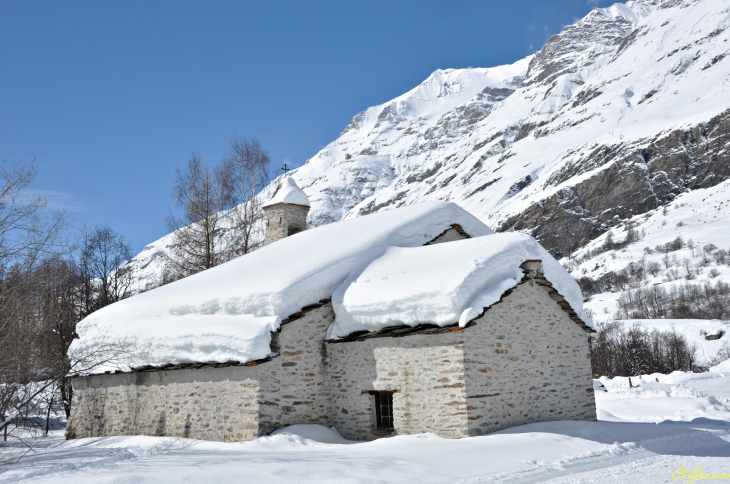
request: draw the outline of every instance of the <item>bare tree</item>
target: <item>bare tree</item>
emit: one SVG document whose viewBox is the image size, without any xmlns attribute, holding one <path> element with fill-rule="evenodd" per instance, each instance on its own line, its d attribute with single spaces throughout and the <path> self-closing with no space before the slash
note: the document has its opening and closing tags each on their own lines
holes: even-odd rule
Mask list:
<svg viewBox="0 0 730 484">
<path fill-rule="evenodd" d="M 13 375 L 14 381 L 0 383 L 0 430 L 3 440 L 10 438 L 20 444 L 20 448 L 11 449 L 6 453 L 0 446 L 0 464 L 5 461 L 18 459 L 37 444 L 39 435 L 47 434 L 50 427 L 51 415 L 57 415 L 59 411 L 64 412 L 66 417 L 70 415 L 71 390 L 70 380 L 75 377 L 87 375 L 101 366 L 125 367 L 145 353 L 144 349 L 138 349 L 131 338 L 103 340 L 92 345 L 77 345 L 72 351 L 63 354 L 63 358 L 46 360 L 54 367 L 42 368 L 36 364 L 27 371 Z M 51 331 L 41 332 L 35 335 L 39 341 L 52 336 L 54 332 L 50 326 Z M 25 353 L 25 360 L 37 363 Z M 34 348 L 44 348 L 36 344 Z M 45 347 L 53 349 L 53 344 Z"/>
<path fill-rule="evenodd" d="M 70 378 L 88 372 L 99 365 L 116 362 L 129 353 L 132 346 L 125 341 L 103 341 L 92 348 L 80 345 L 70 356 L 68 352 L 76 336 L 76 323 L 90 312 L 129 295 L 129 275 L 118 268 L 130 257 L 130 249 L 123 237 L 107 227 L 98 227 L 92 231 L 85 231 L 76 260 L 64 236 L 67 225 L 65 214 L 48 211 L 42 194 L 27 196 L 27 189 L 37 172 L 32 164 L 8 167 L 5 163 L 0 170 L 0 435 L 2 439 L 12 438 L 21 443 L 20 454 L 10 452 L 16 457 L 32 447 L 36 437 L 48 431 L 52 414 L 59 410 L 69 416 L 71 399 Z M 4 461 L 4 446 L 0 461 Z"/>
<path fill-rule="evenodd" d="M 263 241 L 263 237 L 257 231 L 261 230 L 263 217 L 262 207 L 263 203 L 256 195 L 269 183 L 269 173 L 270 155 L 255 136 L 241 138 L 237 137 L 232 140 L 230 150 L 224 159 L 223 170 L 224 175 L 223 179 L 226 197 L 226 201 L 232 208 L 229 213 L 231 220 L 231 241 L 230 246 L 234 256 L 243 255 L 259 247 Z"/>
<path fill-rule="evenodd" d="M 671 286 L 666 290 L 661 286 L 651 286 L 637 289 L 626 292 L 619 297 L 617 303 L 618 308 L 615 317 L 621 319 L 711 319 L 730 320 L 730 285 L 718 280 L 714 285 L 710 283 L 698 284 L 685 283 Z"/>
<path fill-rule="evenodd" d="M 166 282 L 182 278 L 213 267 L 225 261 L 226 248 L 220 246 L 221 235 L 225 214 L 221 213 L 229 199 L 224 181 L 224 170 L 201 160 L 197 153 L 193 153 L 183 169 L 177 169 L 172 194 L 174 202 L 183 211 L 179 217 L 171 213 L 167 220 L 168 228 L 173 234 L 173 241 L 170 248 L 170 252 L 166 257 Z"/>
<path fill-rule="evenodd" d="M 64 414 L 69 417 L 72 394 L 71 378 L 88 372 L 99 365 L 115 363 L 131 352 L 132 345 L 125 341 L 103 341 L 92 346 L 80 346 L 69 355 L 69 348 L 76 337 L 76 323 L 83 317 L 84 306 L 79 303 L 79 274 L 73 258 L 58 256 L 41 259 L 29 273 L 20 264 L 8 271 L 0 281 L 0 292 L 2 296 L 2 316 L 13 315 L 3 319 L 3 336 L 0 340 L 0 429 L 5 440 L 10 436 L 28 449 L 33 446 L 38 435 L 48 431 L 51 415 Z"/>
<path fill-rule="evenodd" d="M 29 195 L 27 189 L 35 177 L 36 169 L 32 163 L 18 166 L 4 163 L 0 169 L 0 428 L 6 436 L 8 426 L 12 423 L 26 422 L 34 409 L 28 406 L 28 400 L 35 398 L 48 387 L 38 382 L 49 378 L 58 368 L 43 340 L 48 330 L 49 314 L 48 303 L 56 304 L 59 294 L 46 291 L 46 280 L 52 277 L 45 262 L 57 254 L 68 253 L 69 247 L 64 241 L 62 236 L 67 223 L 64 213 L 45 211 L 47 204 L 43 194 Z"/>
<path fill-rule="evenodd" d="M 3 375 L 1 382 L 7 381 L 5 375 L 13 375 L 25 362 L 16 358 L 19 343 L 27 344 L 33 340 L 37 320 L 31 312 L 35 305 L 32 276 L 37 272 L 40 261 L 52 254 L 67 249 L 61 237 L 67 223 L 63 213 L 43 213 L 47 202 L 42 195 L 24 196 L 25 190 L 34 178 L 36 171 L 34 164 L 9 167 L 5 163 L 0 170 L 0 375 Z M 24 327 L 19 328 L 20 322 L 27 322 Z"/>
<path fill-rule="evenodd" d="M 656 372 L 668 374 L 676 370 L 692 372 L 696 370 L 696 347 L 688 342 L 674 327 L 668 331 L 649 330 L 639 323 L 626 327 L 618 322 L 598 323 L 597 333 L 589 336 L 590 356 L 594 374 L 610 376 L 634 376 Z"/>
<path fill-rule="evenodd" d="M 123 265 L 132 257 L 131 247 L 123 236 L 107 225 L 102 225 L 90 230 L 85 228 L 82 232 L 77 264 L 78 284 L 80 292 L 79 302 L 82 306 L 80 310 L 80 316 L 84 317 L 94 311 L 131 295 L 131 270 Z"/>
<path fill-rule="evenodd" d="M 40 257 L 57 248 L 63 231 L 67 226 L 67 220 L 63 212 L 51 212 L 43 216 L 43 212 L 47 205 L 47 200 L 43 194 L 28 195 L 27 189 L 37 173 L 34 163 L 9 166 L 7 162 L 3 162 L 0 172 L 0 267 L 4 268 L 20 261 L 31 265 Z"/>
</svg>

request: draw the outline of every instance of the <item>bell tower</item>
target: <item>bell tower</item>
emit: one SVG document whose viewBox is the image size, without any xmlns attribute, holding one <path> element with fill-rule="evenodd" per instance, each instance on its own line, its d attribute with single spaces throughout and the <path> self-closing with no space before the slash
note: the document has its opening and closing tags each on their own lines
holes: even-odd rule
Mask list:
<svg viewBox="0 0 730 484">
<path fill-rule="evenodd" d="M 279 183 L 271 200 L 262 206 L 266 219 L 266 225 L 265 246 L 269 244 L 288 236 L 293 235 L 306 229 L 306 220 L 310 207 L 309 199 L 306 194 L 302 191 L 292 177 L 285 177 Z"/>
</svg>

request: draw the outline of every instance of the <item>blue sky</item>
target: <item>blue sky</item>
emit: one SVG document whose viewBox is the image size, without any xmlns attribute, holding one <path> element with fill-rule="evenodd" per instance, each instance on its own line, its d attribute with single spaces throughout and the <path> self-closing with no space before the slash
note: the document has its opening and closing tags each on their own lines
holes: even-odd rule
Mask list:
<svg viewBox="0 0 730 484">
<path fill-rule="evenodd" d="M 596 7 L 614 3 L 601 0 L 447 1 L 210 1 L 65 1 L 0 0 L 0 159 L 19 164 L 35 159 L 40 172 L 33 188 L 48 191 L 53 205 L 69 210 L 77 226 L 107 223 L 127 237 L 136 252 L 165 233 L 164 219 L 171 205 L 169 194 L 175 170 L 194 149 L 213 162 L 219 160 L 233 136 L 255 134 L 270 151 L 276 169 L 286 161 L 297 167 L 334 139 L 357 112 L 410 90 L 438 68 L 486 67 L 513 62 L 538 50 L 550 36 Z"/>
</svg>

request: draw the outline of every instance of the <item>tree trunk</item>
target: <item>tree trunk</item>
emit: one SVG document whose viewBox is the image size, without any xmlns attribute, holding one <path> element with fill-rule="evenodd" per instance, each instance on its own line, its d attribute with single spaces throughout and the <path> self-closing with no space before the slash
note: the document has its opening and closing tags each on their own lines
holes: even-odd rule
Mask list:
<svg viewBox="0 0 730 484">
<path fill-rule="evenodd" d="M 49 431 L 50 419 L 50 415 L 53 404 L 53 399 L 52 397 L 48 405 L 47 412 L 45 428 L 45 435 L 47 436 Z"/>
</svg>

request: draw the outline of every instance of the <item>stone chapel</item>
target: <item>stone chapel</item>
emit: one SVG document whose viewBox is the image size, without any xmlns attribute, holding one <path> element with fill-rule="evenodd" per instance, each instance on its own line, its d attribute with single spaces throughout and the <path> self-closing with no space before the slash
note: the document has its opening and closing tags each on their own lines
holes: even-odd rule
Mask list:
<svg viewBox="0 0 730 484">
<path fill-rule="evenodd" d="M 475 436 L 526 423 L 557 420 L 596 420 L 596 412 L 587 342 L 593 324 L 583 312 L 579 292 L 563 269 L 542 249 L 541 258 L 521 259 L 513 244 L 485 258 L 483 271 L 507 271 L 499 284 L 481 292 L 487 299 L 471 298 L 472 311 L 443 318 L 421 314 L 410 298 L 391 314 L 378 314 L 379 326 L 364 326 L 353 331 L 335 330 L 348 320 L 346 284 L 385 255 L 393 254 L 397 263 L 423 272 L 424 284 L 439 283 L 451 263 L 428 266 L 419 254 L 441 254 L 442 248 L 452 247 L 445 259 L 460 267 L 458 258 L 483 237 L 492 246 L 517 235 L 496 234 L 455 204 L 441 202 L 401 208 L 305 230 L 311 203 L 292 177 L 284 177 L 270 201 L 265 204 L 266 235 L 264 248 L 218 267 L 117 303 L 80 325 L 81 342 L 92 344 L 92 326 L 107 324 L 108 334 L 131 334 L 161 350 L 132 366 L 106 369 L 73 380 L 72 408 L 66 438 L 124 435 L 170 436 L 230 442 L 252 440 L 288 425 L 308 423 L 333 427 L 348 440 L 369 440 L 393 435 L 431 432 L 447 438 Z M 265 317 L 273 322 L 239 349 L 236 344 L 245 334 L 215 328 L 246 328 Z M 144 333 L 169 323 L 169 328 L 181 328 L 177 321 L 190 321 L 190 333 L 181 332 L 168 340 Z M 373 288 L 373 305 L 383 308 L 396 307 L 390 299 L 380 304 L 377 295 L 395 292 Z M 393 270 L 393 277 L 406 271 L 386 262 L 378 271 Z M 413 264 L 395 255 L 413 253 Z M 215 332 L 214 344 L 200 343 Z M 492 276 L 476 272 L 474 278 L 486 280 Z M 124 326 L 139 317 L 139 326 Z M 257 353 L 250 348 L 266 347 Z"/>
</svg>

